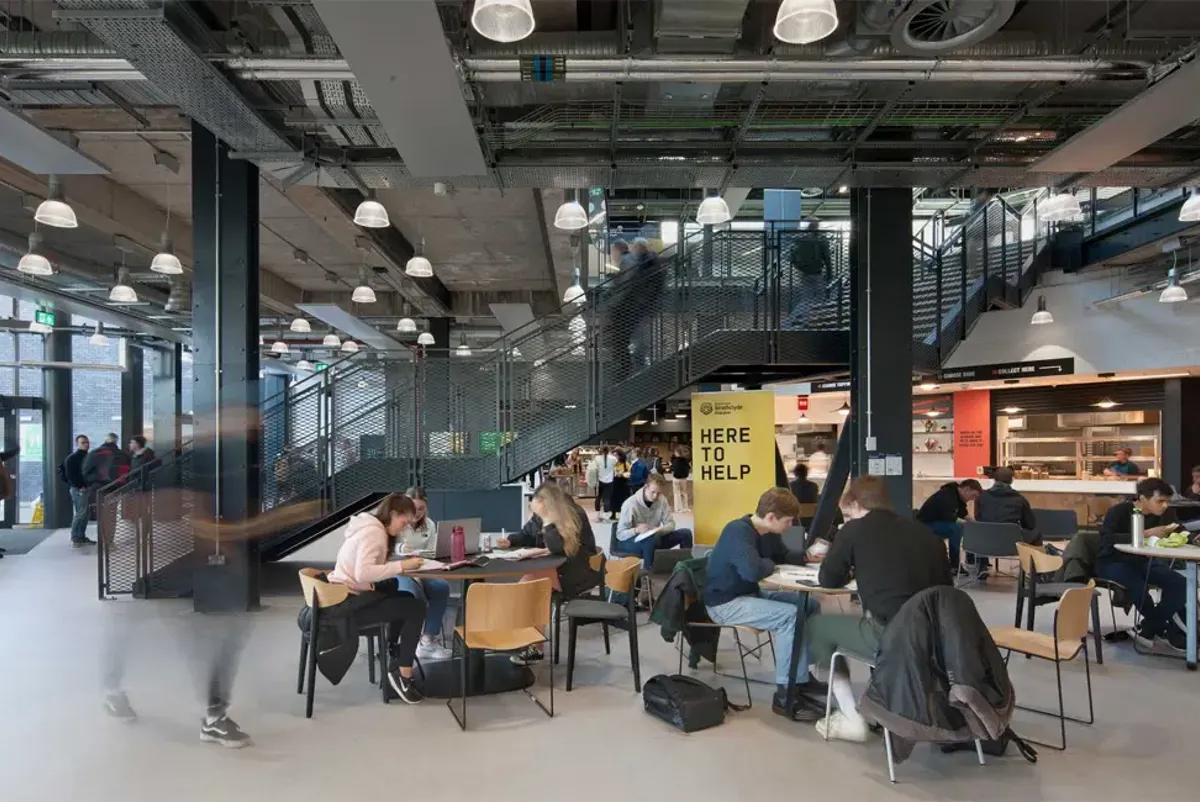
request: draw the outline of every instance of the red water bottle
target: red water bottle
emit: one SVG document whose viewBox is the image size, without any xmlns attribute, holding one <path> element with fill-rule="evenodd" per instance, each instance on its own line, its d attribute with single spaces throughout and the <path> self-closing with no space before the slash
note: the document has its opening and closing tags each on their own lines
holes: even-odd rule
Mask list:
<svg viewBox="0 0 1200 802">
<path fill-rule="evenodd" d="M 451 558 L 452 562 L 460 562 L 466 560 L 465 541 L 465 534 L 462 526 L 455 526 L 452 531 L 451 542 Z"/>
</svg>

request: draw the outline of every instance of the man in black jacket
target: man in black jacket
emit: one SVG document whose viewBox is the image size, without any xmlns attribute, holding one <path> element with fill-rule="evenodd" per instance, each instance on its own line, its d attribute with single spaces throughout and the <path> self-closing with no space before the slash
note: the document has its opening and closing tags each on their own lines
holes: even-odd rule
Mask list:
<svg viewBox="0 0 1200 802">
<path fill-rule="evenodd" d="M 76 449 L 63 462 L 59 467 L 59 476 L 68 486 L 73 508 L 73 515 L 71 527 L 71 543 L 73 547 L 82 547 L 96 543 L 85 536 L 89 517 L 89 500 L 88 483 L 84 474 L 84 466 L 90 446 L 89 438 L 81 433 L 75 440 Z"/>
<path fill-rule="evenodd" d="M 844 587 L 852 575 L 856 578 L 865 616 L 821 615 L 810 622 L 807 631 L 809 649 L 814 665 L 827 666 L 835 651 L 843 651 L 873 659 L 887 624 L 909 598 L 930 587 L 953 584 L 942 541 L 926 527 L 892 511 L 882 479 L 866 476 L 855 478 L 839 503 L 847 522 L 833 542 L 821 566 L 819 580 L 822 587 Z M 840 709 L 817 723 L 818 732 L 831 738 L 860 742 L 867 740 L 868 725 L 857 709 L 845 660 L 839 662 L 829 680 Z"/>
<path fill-rule="evenodd" d="M 152 465 L 157 458 L 153 449 L 148 446 L 147 439 L 143 436 L 138 435 L 131 438 L 128 446 L 131 457 L 130 469 L 132 473 L 144 467 Z"/>
<path fill-rule="evenodd" d="M 939 537 L 949 542 L 949 560 L 953 571 L 958 571 L 960 563 L 960 546 L 963 534 L 962 520 L 967 518 L 969 514 L 967 505 L 977 500 L 982 492 L 982 487 L 976 479 L 967 479 L 960 482 L 952 482 L 944 484 L 923 503 L 916 516 L 917 520 L 927 526 Z"/>
<path fill-rule="evenodd" d="M 87 484 L 91 503 L 99 504 L 98 491 L 106 485 L 126 475 L 130 464 L 130 457 L 118 446 L 119 436 L 114 433 L 108 433 L 102 445 L 88 453 L 83 463 L 83 477 Z M 105 505 L 108 509 L 103 510 L 97 509 L 98 532 L 105 537 L 112 537 L 115 529 L 116 510 L 114 505 Z"/>
<path fill-rule="evenodd" d="M 760 497 L 755 513 L 735 520 L 726 525 L 708 559 L 704 604 L 710 618 L 716 623 L 727 626 L 744 625 L 771 631 L 775 642 L 777 688 L 773 702 L 773 712 L 797 720 L 815 721 L 821 714 L 815 703 L 798 694 L 792 710 L 787 710 L 786 702 L 797 614 L 814 617 L 820 610 L 819 604 L 805 594 L 793 592 L 760 590 L 759 583 L 774 572 L 777 560 L 802 563 L 804 554 L 786 555 L 781 539 L 800 512 L 799 503 L 787 489 L 771 488 Z M 807 678 L 810 661 L 802 648 L 799 666 Z M 819 690 L 818 683 L 811 678 L 800 687 L 813 692 Z M 764 549 L 763 538 L 770 538 L 769 545 Z"/>
<path fill-rule="evenodd" d="M 1011 486 L 1014 479 L 1014 472 L 1009 467 L 996 467 L 992 476 L 993 482 L 992 486 L 980 494 L 976 504 L 976 520 L 987 523 L 999 523 L 1016 524 L 1023 530 L 1036 531 L 1036 521 L 1028 500 Z M 987 558 L 979 558 L 977 562 L 975 556 L 968 553 L 967 562 L 978 566 L 977 578 L 983 580 L 987 578 L 989 565 Z"/>
<path fill-rule="evenodd" d="M 1098 576 L 1117 583 L 1125 588 L 1143 616 L 1135 636 L 1147 650 L 1156 642 L 1180 654 L 1185 652 L 1186 636 L 1182 620 L 1186 604 L 1186 579 L 1171 569 L 1168 561 L 1155 560 L 1118 551 L 1115 545 L 1132 543 L 1132 514 L 1135 507 L 1143 512 L 1145 537 L 1166 535 L 1178 528 L 1175 514 L 1168 506 L 1173 493 L 1171 485 L 1159 478 L 1146 478 L 1136 484 L 1137 500 L 1118 503 L 1109 509 L 1100 527 L 1101 549 L 1097 557 L 1096 570 Z M 1156 605 L 1148 592 L 1150 587 L 1161 588 L 1161 599 Z"/>
</svg>

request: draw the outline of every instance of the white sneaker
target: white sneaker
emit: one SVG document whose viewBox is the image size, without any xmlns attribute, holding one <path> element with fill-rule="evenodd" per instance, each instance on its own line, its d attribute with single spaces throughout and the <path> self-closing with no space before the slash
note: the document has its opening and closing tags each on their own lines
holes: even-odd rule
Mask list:
<svg viewBox="0 0 1200 802">
<path fill-rule="evenodd" d="M 830 740 L 842 740 L 859 743 L 867 742 L 869 729 L 865 720 L 861 716 L 854 720 L 850 719 L 839 710 L 834 710 L 828 718 L 822 718 L 816 723 L 815 727 L 819 735 Z"/>
<path fill-rule="evenodd" d="M 422 639 L 418 646 L 416 653 L 417 657 L 423 660 L 430 661 L 444 660 L 449 659 L 453 656 L 453 652 L 438 640 L 431 639 L 429 640 Z"/>
</svg>

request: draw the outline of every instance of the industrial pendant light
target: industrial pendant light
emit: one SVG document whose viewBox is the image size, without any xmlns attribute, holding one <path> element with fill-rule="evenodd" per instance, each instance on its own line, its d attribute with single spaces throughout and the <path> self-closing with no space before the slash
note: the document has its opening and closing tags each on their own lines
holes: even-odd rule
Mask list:
<svg viewBox="0 0 1200 802">
<path fill-rule="evenodd" d="M 522 358 L 522 354 L 518 346 L 514 346 L 511 350 L 510 354 L 510 358 L 514 360 Z"/>
<path fill-rule="evenodd" d="M 109 302 L 123 304 L 133 304 L 138 303 L 138 297 L 135 291 L 130 284 L 129 277 L 129 271 L 125 266 L 118 269 L 116 285 L 115 284 L 110 291 L 108 298 Z"/>
<path fill-rule="evenodd" d="M 530 0 L 476 0 L 471 17 L 471 25 L 482 36 L 495 42 L 508 43 L 519 41 L 529 36 L 535 28 L 535 21 L 532 10 Z"/>
<path fill-rule="evenodd" d="M 431 346 L 435 344 L 435 339 L 431 332 L 425 331 L 418 336 L 417 343 L 420 346 Z"/>
<path fill-rule="evenodd" d="M 180 261 L 173 251 L 173 242 L 165 231 L 160 239 L 160 249 L 151 262 L 150 269 L 154 272 L 166 275 L 179 275 L 183 273 L 183 268 Z"/>
<path fill-rule="evenodd" d="M 1083 215 L 1081 207 L 1073 193 L 1063 192 L 1051 197 L 1046 203 L 1043 210 L 1039 212 L 1039 216 L 1043 222 L 1076 222 L 1082 219 Z"/>
<path fill-rule="evenodd" d="M 338 335 L 332 331 L 323 337 L 322 345 L 325 347 L 334 348 L 338 348 L 342 345 Z"/>
<path fill-rule="evenodd" d="M 308 320 L 300 315 L 291 321 L 289 328 L 293 333 L 311 333 L 311 325 Z"/>
<path fill-rule="evenodd" d="M 360 202 L 355 211 L 354 223 L 365 228 L 388 228 L 390 224 L 389 216 L 385 207 L 375 199 L 375 192 L 369 191 L 365 199 Z"/>
<path fill-rule="evenodd" d="M 573 281 L 564 293 L 563 300 L 564 305 L 573 303 L 583 305 L 586 301 L 586 291 L 581 287 L 579 270 L 575 269 Z"/>
<path fill-rule="evenodd" d="M 35 231 L 28 237 L 28 252 L 22 256 L 17 265 L 17 270 L 25 275 L 46 276 L 52 275 L 54 270 L 48 259 L 39 253 L 41 242 L 41 236 Z"/>
<path fill-rule="evenodd" d="M 588 224 L 588 216 L 586 210 L 579 202 L 574 191 L 571 191 L 570 197 L 562 203 L 556 212 L 554 222 L 555 228 L 572 231 L 586 228 Z"/>
<path fill-rule="evenodd" d="M 702 225 L 718 225 L 728 222 L 732 217 L 728 205 L 719 194 L 704 198 L 697 211 L 696 222 Z"/>
<path fill-rule="evenodd" d="M 1184 287 L 1180 286 L 1177 273 L 1176 267 L 1173 265 L 1168 274 L 1168 282 L 1167 286 L 1160 295 L 1159 300 L 1160 303 L 1175 303 L 1186 302 L 1188 299 L 1188 295 Z"/>
<path fill-rule="evenodd" d="M 109 345 L 110 341 L 108 337 L 104 332 L 103 323 L 97 323 L 93 334 L 89 339 L 89 344 L 98 347 L 105 347 Z"/>
<path fill-rule="evenodd" d="M 406 262 L 405 271 L 406 275 L 415 278 L 430 278 L 434 276 L 434 272 L 431 263 L 423 254 L 425 241 L 422 235 L 420 242 L 420 247 L 417 253 Z"/>
<path fill-rule="evenodd" d="M 1044 296 L 1039 295 L 1037 303 L 1037 309 L 1031 319 L 1031 325 L 1044 325 L 1054 323 L 1053 318 L 1051 314 L 1048 310 Z"/>
<path fill-rule="evenodd" d="M 851 408 L 847 402 L 843 402 L 843 404 L 836 410 L 837 414 L 843 417 L 847 417 L 851 413 Z"/>
<path fill-rule="evenodd" d="M 370 285 L 370 278 L 366 267 L 360 268 L 359 279 L 359 283 L 353 291 L 351 299 L 353 303 L 362 303 L 366 304 L 375 303 L 377 300 L 376 294 Z"/>
<path fill-rule="evenodd" d="M 352 339 L 348 339 L 342 343 L 340 350 L 344 353 L 349 354 L 353 354 L 359 352 L 359 345 Z"/>
<path fill-rule="evenodd" d="M 1181 208 L 1179 218 L 1183 222 L 1200 222 L 1200 192 L 1194 189 L 1189 196 Z"/>
<path fill-rule="evenodd" d="M 402 309 L 402 316 L 397 325 L 397 332 L 404 334 L 413 334 L 417 332 L 418 328 L 416 322 L 410 315 L 410 310 L 408 302 L 404 301 Z"/>
<path fill-rule="evenodd" d="M 288 354 L 290 350 L 289 347 L 285 341 L 281 339 L 277 339 L 272 345 L 270 351 L 271 353 L 279 356 L 283 356 Z"/>
<path fill-rule="evenodd" d="M 465 331 L 461 336 L 460 343 L 455 352 L 456 357 L 471 357 L 472 352 L 466 340 Z"/>
<path fill-rule="evenodd" d="M 1107 410 L 1119 405 L 1119 404 L 1108 397 L 1105 397 L 1091 406 Z"/>
<path fill-rule="evenodd" d="M 295 366 L 297 370 L 307 371 L 310 372 L 314 371 L 314 367 L 311 362 L 306 359 L 302 359 L 297 362 Z"/>
<path fill-rule="evenodd" d="M 838 27 L 839 23 L 834 0 L 784 0 L 780 5 L 774 25 L 774 35 L 780 41 L 791 44 L 808 44 L 821 40 L 833 33 Z"/>
<path fill-rule="evenodd" d="M 72 208 L 65 202 L 63 189 L 59 177 L 55 175 L 50 175 L 48 185 L 48 198 L 39 204 L 34 216 L 36 222 L 53 227 L 74 229 L 78 227 L 78 221 Z"/>
</svg>

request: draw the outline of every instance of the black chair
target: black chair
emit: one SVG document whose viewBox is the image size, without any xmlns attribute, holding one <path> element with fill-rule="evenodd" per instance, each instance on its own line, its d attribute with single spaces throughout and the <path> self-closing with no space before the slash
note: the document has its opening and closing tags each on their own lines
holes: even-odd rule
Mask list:
<svg viewBox="0 0 1200 802">
<path fill-rule="evenodd" d="M 552 591 L 551 601 L 554 631 L 553 644 L 554 642 L 553 660 L 556 665 L 560 663 L 560 651 L 559 647 L 561 631 L 562 608 L 576 597 L 568 597 L 560 591 Z M 604 569 L 606 557 L 602 550 L 597 549 L 596 553 L 589 558 L 589 563 L 594 571 L 599 574 L 600 580 L 593 592 L 581 596 L 578 598 L 589 598 L 602 599 L 604 586 Z"/>
<path fill-rule="evenodd" d="M 1077 514 L 1072 510 L 1040 509 L 1032 509 L 1037 530 L 1045 539 L 1062 540 L 1070 540 L 1079 530 Z"/>
<path fill-rule="evenodd" d="M 641 557 L 630 556 L 614 563 L 605 571 L 605 585 L 610 592 L 624 594 L 627 602 L 623 605 L 599 599 L 575 599 L 567 603 L 564 609 L 568 619 L 568 655 L 566 691 L 572 691 L 576 655 L 576 632 L 581 625 L 602 624 L 606 654 L 611 654 L 609 635 L 609 625 L 628 632 L 635 691 L 641 693 L 640 662 L 638 643 L 638 629 L 635 611 L 634 591 L 641 568 Z"/>
<path fill-rule="evenodd" d="M 1042 548 L 1024 543 L 1017 543 L 1019 566 L 1016 611 L 1014 626 L 1020 628 L 1023 609 L 1027 612 L 1026 630 L 1034 631 L 1036 607 L 1048 604 L 1058 603 L 1067 591 L 1081 586 L 1077 583 L 1039 581 L 1039 577 L 1044 577 L 1058 571 L 1063 562 L 1060 556 L 1047 554 Z M 1091 598 L 1091 616 L 1097 663 L 1103 666 L 1102 638 L 1099 614 L 1099 594 L 1093 594 Z"/>
<path fill-rule="evenodd" d="M 1006 523 L 991 523 L 966 520 L 963 524 L 963 537 L 961 547 L 962 552 L 980 558 L 1018 558 L 1016 544 L 1020 542 L 1031 543 L 1038 539 L 1037 533 L 1023 529 L 1016 524 Z M 973 581 L 977 581 L 977 577 L 967 582 Z"/>
</svg>

